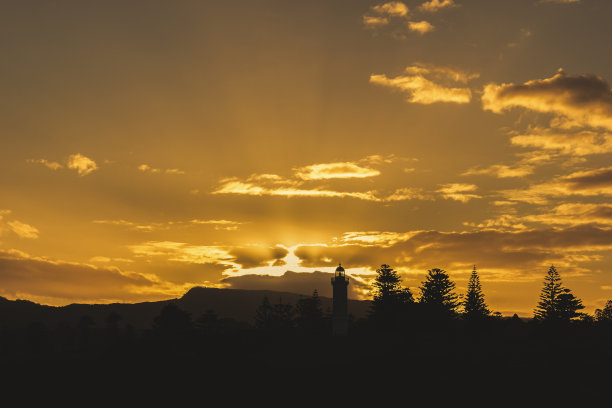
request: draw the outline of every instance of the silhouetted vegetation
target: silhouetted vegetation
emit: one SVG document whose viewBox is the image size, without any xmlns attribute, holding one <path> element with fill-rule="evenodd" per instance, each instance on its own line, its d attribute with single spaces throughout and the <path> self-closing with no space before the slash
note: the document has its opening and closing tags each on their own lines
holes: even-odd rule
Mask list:
<svg viewBox="0 0 612 408">
<path fill-rule="evenodd" d="M 608 300 L 606 303 L 605 307 L 602 309 L 596 309 L 595 312 L 595 320 L 598 322 L 612 322 L 612 300 Z"/>
<path fill-rule="evenodd" d="M 455 288 L 455 284 L 450 278 L 448 274 L 445 270 L 435 268 L 428 271 L 425 281 L 421 284 L 420 288 L 421 295 L 419 299 L 419 303 L 428 306 L 433 311 L 447 317 L 455 315 L 460 303 L 458 299 L 458 295 L 454 293 Z"/>
<path fill-rule="evenodd" d="M 464 315 L 466 319 L 473 320 L 480 320 L 486 317 L 491 313 L 486 305 L 479 278 L 475 265 L 468 283 L 468 289 L 463 302 Z"/>
<path fill-rule="evenodd" d="M 328 328 L 328 319 L 324 314 L 319 296 L 317 290 L 314 290 L 313 295 L 310 297 L 299 299 L 295 307 L 296 315 L 295 320 L 297 328 L 304 334 L 319 335 L 324 333 Z"/>
<path fill-rule="evenodd" d="M 581 381 L 577 383 L 568 378 L 566 384 L 581 392 L 590 393 L 603 388 L 603 378 L 592 374 L 612 362 L 612 299 L 591 318 L 581 312 L 581 302 L 564 287 L 555 268 L 551 267 L 546 276 L 544 288 L 537 304 L 538 319 L 507 317 L 489 311 L 477 272 L 473 271 L 468 282 L 466 293 L 460 302 L 450 274 L 441 269 L 431 269 L 419 288 L 420 295 L 416 303 L 409 288 L 402 286 L 401 275 L 386 263 L 377 270 L 370 302 L 364 302 L 370 312 L 350 318 L 348 338 L 332 337 L 330 311 L 323 306 L 332 304 L 314 290 L 312 296 L 295 296 L 290 302 L 272 292 L 232 292 L 193 290 L 180 299 L 149 304 L 77 306 L 55 309 L 24 302 L 0 300 L 0 360 L 5 364 L 47 364 L 62 365 L 69 361 L 84 361 L 96 368 L 103 363 L 112 368 L 122 366 L 147 367 L 162 365 L 173 368 L 192 363 L 198 372 L 223 373 L 230 378 L 243 371 L 290 373 L 311 370 L 318 375 L 334 371 L 346 376 L 373 372 L 384 378 L 402 366 L 402 380 L 426 392 L 438 392 L 440 386 L 467 386 L 477 377 L 479 386 L 493 391 L 500 383 L 511 384 L 517 378 L 521 379 L 521 390 L 534 391 L 566 380 L 557 378 L 541 378 L 537 369 L 545 364 L 551 372 L 580 373 Z M 252 306 L 250 319 L 239 320 L 220 313 L 200 297 L 222 295 L 246 297 Z M 133 326 L 136 309 L 148 318 L 148 325 Z M 48 320 L 49 313 L 61 312 L 57 321 Z M 17 317 L 21 309 L 26 310 L 21 321 Z"/>
<path fill-rule="evenodd" d="M 388 265 L 383 263 L 380 268 L 376 270 L 376 276 L 372 285 L 373 287 L 372 295 L 373 297 L 370 317 L 375 323 L 379 329 L 389 329 L 397 327 L 401 320 L 409 311 L 409 305 L 414 304 L 413 296 L 409 289 L 402 287 L 400 275 Z"/>
<path fill-rule="evenodd" d="M 584 308 L 581 301 L 574 296 L 569 289 L 563 287 L 561 278 L 555 267 L 551 266 L 546 274 L 542 291 L 540 295 L 540 300 L 534 312 L 534 318 L 545 321 L 568 321 L 580 316 L 579 310 Z"/>
</svg>

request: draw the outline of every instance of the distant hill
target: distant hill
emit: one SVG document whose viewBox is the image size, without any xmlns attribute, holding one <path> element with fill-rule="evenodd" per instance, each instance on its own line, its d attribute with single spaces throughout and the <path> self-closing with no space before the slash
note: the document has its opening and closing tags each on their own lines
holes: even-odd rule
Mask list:
<svg viewBox="0 0 612 408">
<path fill-rule="evenodd" d="M 214 310 L 220 318 L 231 318 L 244 322 L 253 323 L 255 311 L 266 295 L 272 304 L 278 302 L 296 304 L 297 300 L 306 296 L 292 293 L 263 290 L 224 289 L 199 287 L 194 287 L 180 298 L 153 302 L 100 304 L 74 304 L 58 307 L 37 304 L 26 300 L 17 300 L 13 301 L 0 297 L 0 328 L 4 325 L 15 326 L 25 325 L 31 322 L 41 322 L 51 328 L 63 321 L 73 326 L 83 315 L 89 315 L 93 319 L 96 326 L 105 326 L 105 321 L 110 312 L 117 312 L 121 317 L 120 325 L 130 324 L 136 328 L 150 328 L 154 319 L 165 305 L 169 303 L 175 303 L 181 308 L 191 313 L 194 319 L 208 310 Z M 356 318 L 365 317 L 370 304 L 370 301 L 349 300 L 349 313 Z M 324 311 L 331 311 L 332 305 L 332 298 L 321 297 L 321 301 Z"/>
</svg>

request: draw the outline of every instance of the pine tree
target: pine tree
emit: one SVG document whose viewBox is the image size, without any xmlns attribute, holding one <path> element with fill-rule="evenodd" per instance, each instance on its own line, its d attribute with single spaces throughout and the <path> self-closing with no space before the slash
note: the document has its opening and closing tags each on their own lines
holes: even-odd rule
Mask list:
<svg viewBox="0 0 612 408">
<path fill-rule="evenodd" d="M 284 331 L 289 331 L 293 326 L 293 317 L 294 311 L 292 305 L 282 303 L 282 299 L 279 299 L 279 303 L 271 305 L 267 297 L 263 297 L 261 305 L 256 309 L 255 323 L 256 327 L 268 331 L 275 331 L 279 332 Z"/>
<path fill-rule="evenodd" d="M 324 323 L 324 315 L 320 299 L 318 295 L 318 291 L 315 289 L 311 297 L 299 299 L 296 305 L 296 322 L 298 327 L 302 330 L 308 333 L 316 333 L 322 331 Z"/>
<path fill-rule="evenodd" d="M 376 270 L 377 275 L 373 284 L 373 305 L 375 309 L 380 308 L 392 308 L 403 303 L 409 303 L 413 301 L 412 294 L 408 288 L 403 288 L 401 284 L 401 276 L 387 264 L 383 264 L 380 269 Z"/>
<path fill-rule="evenodd" d="M 544 286 L 540 295 L 540 300 L 534 312 L 534 317 L 539 320 L 559 320 L 568 321 L 576 317 L 580 316 L 579 310 L 584 308 L 580 299 L 576 298 L 569 289 L 563 287 L 561 278 L 555 267 L 551 265 L 544 281 Z"/>
<path fill-rule="evenodd" d="M 377 275 L 373 284 L 373 299 L 371 313 L 371 317 L 378 321 L 384 325 L 391 325 L 396 321 L 398 316 L 403 310 L 405 305 L 413 303 L 413 297 L 411 291 L 407 288 L 402 288 L 401 279 L 397 271 L 393 270 L 389 265 L 384 264 L 376 271 Z"/>
<path fill-rule="evenodd" d="M 574 318 L 582 316 L 580 315 L 582 314 L 577 311 L 584 308 L 581 300 L 576 298 L 571 292 L 570 289 L 563 289 L 562 293 L 558 297 L 558 312 L 560 320 L 568 321 Z"/>
<path fill-rule="evenodd" d="M 459 305 L 458 296 L 453 292 L 455 288 L 455 283 L 451 281 L 447 272 L 441 269 L 436 268 L 429 270 L 425 280 L 420 286 L 421 296 L 418 303 L 437 306 L 450 313 L 455 313 L 457 308 Z"/>
<path fill-rule="evenodd" d="M 490 313 L 485 302 L 480 283 L 479 277 L 476 271 L 476 267 L 475 264 L 468 283 L 468 290 L 463 303 L 464 310 L 466 318 L 470 319 L 477 318 L 481 318 L 489 315 Z"/>
<path fill-rule="evenodd" d="M 544 279 L 544 286 L 540 295 L 540 300 L 534 312 L 534 317 L 539 320 L 554 320 L 558 318 L 558 297 L 563 291 L 561 278 L 554 265 L 551 265 Z"/>
<path fill-rule="evenodd" d="M 605 307 L 602 309 L 596 309 L 595 312 L 595 317 L 596 321 L 601 322 L 608 322 L 612 321 L 612 300 L 608 300 L 606 303 Z"/>
</svg>

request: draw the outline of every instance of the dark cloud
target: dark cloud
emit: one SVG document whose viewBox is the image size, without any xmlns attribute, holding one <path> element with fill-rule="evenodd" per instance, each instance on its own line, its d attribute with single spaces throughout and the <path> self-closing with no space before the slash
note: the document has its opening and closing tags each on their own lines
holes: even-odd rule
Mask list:
<svg viewBox="0 0 612 408">
<path fill-rule="evenodd" d="M 224 271 L 231 267 L 229 265 L 214 263 L 195 263 L 164 261 L 158 261 L 154 263 L 139 263 L 134 266 L 139 270 L 145 271 L 148 273 L 152 273 L 165 281 L 176 284 L 182 284 L 188 282 L 195 284 L 199 284 L 208 285 L 212 282 L 216 282 L 221 278 Z"/>
<path fill-rule="evenodd" d="M 591 254 L 595 251 L 612 248 L 612 230 L 596 227 L 592 225 L 583 225 L 562 229 L 548 229 L 517 231 L 484 230 L 469 232 L 444 232 L 430 231 L 418 232 L 410 238 L 386 247 L 354 245 L 334 246 L 315 245 L 298 247 L 294 252 L 301 260 L 304 267 L 331 266 L 337 259 L 352 267 L 365 267 L 374 269 L 383 262 L 395 267 L 424 270 L 434 267 L 447 268 L 466 268 L 475 263 L 485 268 L 499 270 L 499 279 L 504 279 L 503 274 L 529 273 L 551 263 L 575 267 L 579 255 Z"/>
<path fill-rule="evenodd" d="M 16 297 L 27 295 L 34 297 L 56 298 L 63 299 L 100 301 L 118 299 L 132 298 L 132 291 L 151 287 L 158 283 L 142 275 L 123 272 L 116 268 L 100 268 L 89 265 L 82 264 L 52 261 L 40 258 L 33 258 L 16 251 L 0 251 L 0 292 L 3 296 Z"/>
<path fill-rule="evenodd" d="M 273 261 L 274 266 L 280 266 L 284 265 L 284 261 L 282 259 L 288 254 L 288 250 L 279 246 L 270 247 L 260 246 L 250 246 L 246 247 L 241 247 L 233 248 L 228 252 L 235 257 L 234 262 L 238 263 L 245 269 L 264 266 L 268 266 L 271 261 Z"/>
<path fill-rule="evenodd" d="M 570 190 L 597 189 L 602 187 L 607 188 L 612 188 L 612 167 L 574 173 L 564 178 L 563 180 L 568 186 Z"/>
<path fill-rule="evenodd" d="M 288 271 L 281 276 L 259 275 L 246 275 L 226 278 L 221 281 L 235 289 L 255 289 L 281 291 L 307 295 L 311 295 L 316 288 L 320 296 L 332 297 L 332 293 L 331 278 L 334 274 L 317 271 L 310 273 L 299 273 Z M 364 292 L 368 291 L 370 287 L 356 279 L 351 279 L 349 274 L 350 283 L 348 287 L 350 298 L 361 298 Z"/>
<path fill-rule="evenodd" d="M 521 107 L 536 111 L 561 115 L 590 126 L 612 129 L 612 94 L 609 84 L 602 78 L 593 74 L 567 75 L 561 69 L 557 74 L 550 78 L 529 81 L 523 84 L 490 84 L 485 87 L 482 99 L 484 108 L 498 113 L 513 107 Z"/>
</svg>

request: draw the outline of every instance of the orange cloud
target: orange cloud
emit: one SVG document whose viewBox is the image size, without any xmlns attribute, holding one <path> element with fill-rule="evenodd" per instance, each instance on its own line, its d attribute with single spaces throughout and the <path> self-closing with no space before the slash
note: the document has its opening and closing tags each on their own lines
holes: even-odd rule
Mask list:
<svg viewBox="0 0 612 408">
<path fill-rule="evenodd" d="M 433 13 L 439 11 L 440 9 L 453 7 L 457 6 L 454 0 L 431 0 L 421 4 L 418 9 L 425 12 L 431 12 Z"/>
<path fill-rule="evenodd" d="M 477 167 L 472 168 L 463 173 L 462 175 L 491 175 L 500 178 L 507 178 L 522 177 L 533 173 L 534 167 L 528 164 L 521 164 L 516 166 L 500 165 L 492 165 L 488 167 L 483 168 Z"/>
<path fill-rule="evenodd" d="M 141 274 L 126 272 L 110 267 L 96 267 L 84 264 L 53 260 L 39 257 L 33 257 L 17 250 L 0 250 L 0 295 L 15 298 L 24 296 L 30 299 L 43 297 L 50 303 L 57 304 L 73 302 L 79 300 L 102 302 L 133 300 L 135 291 L 150 290 L 161 282 Z M 145 297 L 151 299 L 151 293 L 147 293 Z"/>
<path fill-rule="evenodd" d="M 498 192 L 510 200 L 519 201 L 536 204 L 546 204 L 548 201 L 548 197 L 559 197 L 576 195 L 581 196 L 594 196 L 603 195 L 608 196 L 612 195 L 612 167 L 602 168 L 575 172 L 565 176 L 558 177 L 549 182 L 533 185 L 525 189 L 505 190 Z"/>
<path fill-rule="evenodd" d="M 371 7 L 369 12 L 363 16 L 363 22 L 366 28 L 375 28 L 388 25 L 391 18 L 405 17 L 409 14 L 409 9 L 404 3 L 396 1 L 384 3 Z"/>
<path fill-rule="evenodd" d="M 211 193 L 216 194 L 235 194 L 257 196 L 310 197 L 331 198 L 351 198 L 368 201 L 381 202 L 401 201 L 418 198 L 425 199 L 418 188 L 399 188 L 388 194 L 380 194 L 375 191 L 340 191 L 324 186 L 311 187 L 312 182 L 326 180 L 363 179 L 381 175 L 381 171 L 358 163 L 378 164 L 390 163 L 398 158 L 392 157 L 383 158 L 377 155 L 371 155 L 357 162 L 340 162 L 315 164 L 293 169 L 294 176 L 290 178 L 285 178 L 275 174 L 254 174 L 243 180 L 236 178 L 226 178 L 221 180 L 218 188 Z"/>
<path fill-rule="evenodd" d="M 51 161 L 44 159 L 30 159 L 26 161 L 29 163 L 36 163 L 41 164 L 52 170 L 56 170 L 60 169 L 64 167 L 63 165 L 57 162 Z"/>
<path fill-rule="evenodd" d="M 411 32 L 412 31 L 417 32 L 421 35 L 423 35 L 427 33 L 435 30 L 435 28 L 432 24 L 428 22 L 423 20 L 424 21 L 414 22 L 412 21 L 408 22 L 408 26 Z"/>
<path fill-rule="evenodd" d="M 612 92 L 608 83 L 599 76 L 589 74 L 577 75 L 567 75 L 562 69 L 557 74 L 550 78 L 529 81 L 523 84 L 489 84 L 485 86 L 482 99 L 484 109 L 499 113 L 514 107 L 520 107 L 543 113 L 551 113 L 563 116 L 578 123 L 588 126 L 612 129 Z"/>
<path fill-rule="evenodd" d="M 525 147 L 531 147 L 546 150 L 556 151 L 560 154 L 579 156 L 608 153 L 612 152 L 612 134 L 592 131 L 593 130 L 584 130 L 569 132 L 565 132 L 557 130 L 537 128 L 530 128 L 529 131 L 512 137 L 510 142 L 514 145 Z"/>
<path fill-rule="evenodd" d="M 79 153 L 70 155 L 66 161 L 66 166 L 67 168 L 76 170 L 80 176 L 84 176 L 98 169 L 96 162 L 89 158 Z M 48 168 L 52 170 L 56 170 L 64 168 L 64 165 L 54 161 L 50 161 L 46 159 L 28 159 L 27 162 L 41 164 Z"/>
<path fill-rule="evenodd" d="M 84 176 L 94 171 L 98 168 L 97 164 L 91 159 L 79 153 L 69 156 L 67 163 L 68 168 L 76 170 L 80 176 Z"/>
<path fill-rule="evenodd" d="M 532 273 L 553 263 L 581 273 L 580 263 L 598 259 L 597 252 L 612 250 L 612 229 L 599 228 L 592 225 L 584 225 L 558 229 L 531 229 L 516 231 L 504 231 L 491 229 L 466 232 L 419 231 L 411 233 L 391 242 L 385 241 L 388 236 L 403 235 L 399 233 L 381 233 L 381 241 L 384 245 L 348 243 L 339 243 L 335 245 L 302 245 L 295 249 L 294 254 L 300 258 L 302 267 L 331 267 L 338 259 L 352 267 L 374 268 L 382 262 L 401 268 L 412 270 L 424 270 L 433 267 L 464 269 L 469 270 L 474 263 L 495 272 L 487 279 L 501 281 L 541 280 L 541 273 Z M 370 234 L 368 241 L 375 242 L 375 234 Z"/>
<path fill-rule="evenodd" d="M 409 11 L 408 7 L 404 3 L 397 1 L 389 2 L 373 6 L 372 9 L 375 12 L 381 15 L 396 16 L 401 17 L 407 15 Z"/>
<path fill-rule="evenodd" d="M 34 239 L 38 238 L 39 233 L 38 229 L 30 225 L 14 220 L 16 221 L 11 221 L 7 223 L 11 230 L 21 238 L 25 238 Z"/>
<path fill-rule="evenodd" d="M 475 198 L 482 198 L 478 195 L 470 193 L 474 191 L 478 188 L 475 184 L 454 183 L 449 184 L 444 184 L 441 188 L 436 191 L 442 194 L 442 198 L 456 200 L 465 203 Z"/>
<path fill-rule="evenodd" d="M 380 175 L 380 171 L 373 169 L 357 165 L 356 163 L 348 162 L 340 162 L 336 163 L 329 163 L 315 164 L 299 168 L 295 170 L 296 176 L 304 180 L 314 180 L 340 178 L 366 178 Z"/>
<path fill-rule="evenodd" d="M 464 83 L 474 78 L 478 77 L 478 74 L 469 74 L 452 68 L 421 64 L 416 64 L 405 68 L 406 75 L 400 75 L 391 79 L 384 74 L 380 75 L 372 74 L 370 77 L 370 83 L 376 84 L 397 89 L 407 94 L 407 101 L 411 103 L 431 104 L 438 102 L 463 103 L 469 103 L 471 99 L 472 93 L 469 88 L 460 88 L 444 85 L 438 82 L 459 82 Z"/>
<path fill-rule="evenodd" d="M 158 168 L 154 168 L 150 166 L 147 164 L 142 164 L 138 166 L 138 170 L 139 170 L 143 172 L 154 173 L 160 173 L 162 170 Z M 163 171 L 164 173 L 169 174 L 173 174 L 182 175 L 186 173 L 182 170 L 174 168 L 173 168 L 171 169 L 167 169 Z"/>
</svg>

